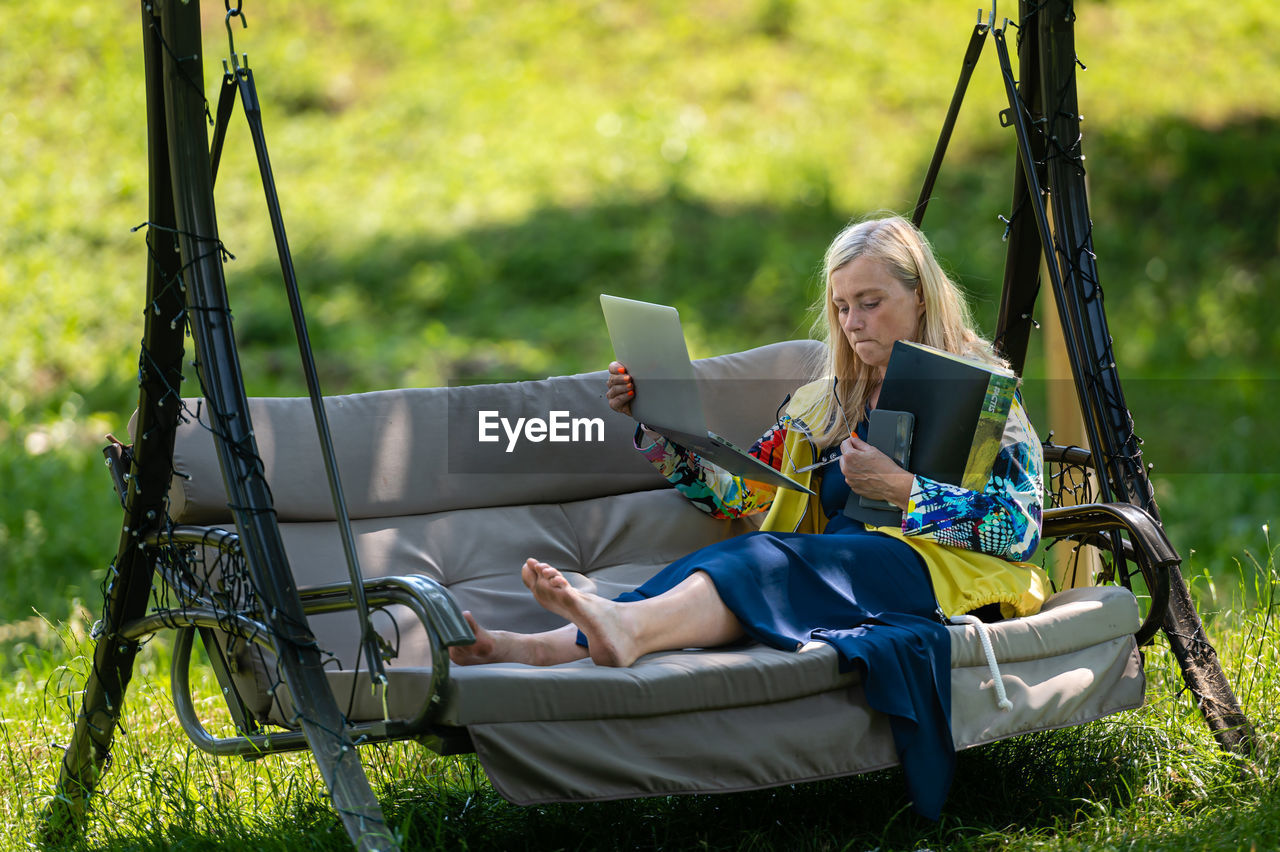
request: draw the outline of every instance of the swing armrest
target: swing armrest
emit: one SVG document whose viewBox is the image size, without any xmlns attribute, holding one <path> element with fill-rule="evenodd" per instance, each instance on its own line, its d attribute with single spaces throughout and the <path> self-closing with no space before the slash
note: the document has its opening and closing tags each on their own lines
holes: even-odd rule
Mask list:
<svg viewBox="0 0 1280 852">
<path fill-rule="evenodd" d="M 1180 565 L 1180 558 L 1166 536 L 1162 526 L 1143 509 L 1126 503 L 1090 503 L 1082 505 L 1047 509 L 1043 514 L 1041 533 L 1043 538 L 1059 538 L 1075 536 L 1099 537 L 1105 545 L 1109 544 L 1101 534 L 1115 530 L 1125 533 L 1124 552 L 1116 556 L 1135 559 L 1150 593 L 1150 606 L 1143 622 L 1134 635 L 1139 645 L 1148 643 L 1162 625 L 1168 605 L 1170 589 L 1170 571 Z"/>
<path fill-rule="evenodd" d="M 367 601 L 372 608 L 397 604 L 407 606 L 414 611 L 428 628 L 435 644 L 444 647 L 473 644 L 475 638 L 457 603 L 445 587 L 433 579 L 422 575 L 407 575 L 365 579 L 364 586 Z M 306 615 L 348 610 L 354 607 L 350 584 L 344 582 L 300 588 L 299 593 Z"/>
<path fill-rule="evenodd" d="M 175 706 L 180 723 L 194 745 L 213 755 L 236 755 L 250 759 L 269 754 L 309 748 L 305 735 L 297 731 L 256 733 L 241 719 L 242 736 L 213 737 L 201 724 L 191 697 L 189 671 L 192 641 L 197 630 L 220 630 L 272 649 L 264 640 L 268 628 L 249 613 L 229 613 L 177 576 L 170 574 L 165 578 L 184 597 L 183 609 L 149 615 L 128 625 L 123 633 L 135 640 L 165 628 L 177 628 L 178 636 L 171 674 Z M 430 716 L 442 702 L 449 678 L 448 646 L 474 643 L 474 636 L 456 602 L 444 586 L 424 575 L 376 577 L 365 581 L 366 600 L 371 607 L 406 606 L 426 628 L 432 656 L 431 680 L 427 698 L 414 718 L 353 724 L 350 731 L 363 743 L 423 735 L 433 730 Z M 229 555 L 240 555 L 238 534 L 222 529 L 184 524 L 144 538 L 148 546 L 184 545 L 211 548 Z M 306 616 L 348 610 L 356 606 L 349 583 L 341 582 L 298 589 Z"/>
<path fill-rule="evenodd" d="M 368 603 L 373 606 L 400 604 L 407 606 L 419 615 L 430 634 L 443 647 L 472 644 L 475 638 L 458 605 L 446 588 L 435 580 L 424 575 L 405 575 L 365 579 L 364 585 Z M 194 525 L 181 525 L 166 531 L 153 533 L 146 538 L 146 543 L 152 547 L 170 544 L 211 547 L 230 555 L 239 555 L 240 549 L 238 534 L 222 529 Z M 355 605 L 348 581 L 299 588 L 299 594 L 306 615 L 350 609 Z M 165 577 L 171 584 L 178 585 L 176 578 Z M 186 594 L 194 596 L 194 591 L 187 587 Z"/>
<path fill-rule="evenodd" d="M 431 728 L 431 715 L 444 699 L 450 676 L 450 659 L 447 649 L 452 646 L 474 644 L 475 637 L 459 606 L 447 589 L 436 581 L 423 575 L 403 575 L 367 579 L 364 584 L 366 602 L 371 609 L 396 605 L 408 608 L 424 626 L 430 644 L 431 670 L 428 698 L 414 718 L 397 722 L 381 723 L 387 733 L 377 726 L 366 726 L 365 738 L 397 738 L 409 733 L 421 734 Z M 298 589 L 304 612 L 307 616 L 351 610 L 357 605 L 349 583 L 337 582 Z"/>
</svg>

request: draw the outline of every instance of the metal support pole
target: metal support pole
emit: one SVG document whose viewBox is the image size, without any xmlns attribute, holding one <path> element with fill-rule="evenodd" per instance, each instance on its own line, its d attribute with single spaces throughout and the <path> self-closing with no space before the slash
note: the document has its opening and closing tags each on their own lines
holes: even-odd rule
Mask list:
<svg viewBox="0 0 1280 852">
<path fill-rule="evenodd" d="M 1019 375 L 1023 374 L 1030 333 L 1034 325 L 1034 307 L 1039 294 L 1042 252 L 1032 204 L 1044 204 L 1044 198 L 1033 198 L 1029 181 L 1019 157 L 1015 155 L 1013 195 L 1006 232 L 1006 256 L 1002 294 L 995 336 L 995 343 Z M 1038 87 L 1028 83 L 1039 78 L 1038 54 L 1035 29 L 1020 31 L 1017 97 L 1033 115 L 1040 115 Z M 1036 182 L 1045 185 L 1043 138 L 1039 133 L 1030 136 L 1030 158 Z"/>
<path fill-rule="evenodd" d="M 181 402 L 184 319 L 187 315 L 220 464 L 248 566 L 279 661 L 279 671 L 300 712 L 298 722 L 349 836 L 361 852 L 399 848 L 373 794 L 328 682 L 287 561 L 252 430 L 230 319 L 214 208 L 204 100 L 199 4 L 188 0 L 151 0 L 142 4 L 150 166 L 150 207 L 148 299 L 140 369 L 139 422 L 118 554 L 106 590 L 103 620 L 95 632 L 94 662 L 75 729 L 64 756 L 57 791 L 44 816 L 43 837 L 55 842 L 84 831 L 88 800 L 106 763 L 138 647 L 126 630 L 146 615 L 155 570 L 143 539 L 163 523 L 172 468 L 173 443 Z"/>
<path fill-rule="evenodd" d="M 167 45 L 163 77 L 175 213 L 189 296 L 192 338 L 199 356 L 197 365 L 223 477 L 249 571 L 277 652 L 279 672 L 299 709 L 297 723 L 306 736 L 333 803 L 353 842 L 360 850 L 389 849 L 396 845 L 372 792 L 343 717 L 324 675 L 320 652 L 310 631 L 287 559 L 253 432 L 237 353 L 223 273 L 213 197 L 205 113 L 199 2 L 159 1 L 162 37 Z"/>
<path fill-rule="evenodd" d="M 1074 12 L 1072 0 L 1052 0 L 1036 4 L 1022 0 L 1021 51 L 1035 50 L 1034 58 L 1023 57 L 1020 92 L 1035 88 L 1036 121 L 1043 141 L 1040 153 L 1033 155 L 1024 143 L 1020 149 L 1028 185 L 1019 197 L 1036 206 L 1031 176 L 1043 171 L 1053 235 L 1046 253 L 1080 400 L 1089 433 L 1100 489 L 1116 500 L 1137 505 L 1158 521 L 1159 513 L 1115 365 L 1092 243 L 1075 83 Z M 1170 600 L 1163 627 L 1188 685 L 1221 747 L 1234 751 L 1248 751 L 1255 735 L 1221 668 L 1178 567 L 1170 567 Z M 1006 295 L 1002 301 L 1001 334 L 1011 330 L 1031 302 L 1024 293 L 1009 293 L 1010 281 L 1006 276 Z M 1029 258 L 1033 252 L 1011 245 L 1009 257 Z M 1026 346 L 1016 341 L 1011 348 L 1019 359 Z M 1028 67 L 1034 71 L 1034 79 L 1028 79 Z M 1029 118 L 1013 114 L 1015 122 Z"/>
<path fill-rule="evenodd" d="M 990 22 L 983 22 L 979 10 L 979 19 L 971 35 L 962 63 L 961 71 L 923 185 L 912 216 L 912 222 L 917 228 L 921 227 L 928 204 L 957 120 L 970 79 L 980 57 L 986 36 L 994 21 L 995 11 L 993 0 Z"/>
<path fill-rule="evenodd" d="M 137 431 L 126 497 L 126 510 L 116 555 L 106 584 L 103 617 L 95 632 L 93 660 L 72 738 L 64 752 L 57 789 L 43 819 L 43 837 L 52 842 L 83 833 L 89 799 L 107 762 L 138 649 L 137 643 L 120 639 L 121 627 L 146 613 L 154 571 L 150 558 L 141 545 L 142 539 L 164 516 L 172 467 L 174 438 L 180 407 L 180 387 L 184 346 L 184 296 L 180 284 L 181 261 L 174 233 L 175 224 L 161 80 L 162 46 L 149 16 L 144 10 L 142 40 L 144 48 L 150 183 L 147 280 L 144 338 L 139 368 L 140 386 Z"/>
</svg>

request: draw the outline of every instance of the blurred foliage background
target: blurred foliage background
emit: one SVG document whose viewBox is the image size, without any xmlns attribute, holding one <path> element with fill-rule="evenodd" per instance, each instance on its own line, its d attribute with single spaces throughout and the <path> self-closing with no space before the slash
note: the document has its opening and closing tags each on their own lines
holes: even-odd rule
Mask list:
<svg viewBox="0 0 1280 852">
<path fill-rule="evenodd" d="M 806 334 L 821 250 L 848 219 L 913 205 L 955 82 L 976 9 L 954 1 L 820 3 L 815 0 L 544 0 L 529 3 L 246 0 L 235 43 L 256 71 L 274 167 L 327 394 L 453 382 L 509 380 L 601 368 L 611 354 L 595 297 L 602 290 L 680 306 L 695 358 Z M 1280 7 L 1265 0 L 1241 0 L 1222 10 L 1183 0 L 1082 0 L 1076 5 L 1079 76 L 1095 242 L 1120 369 L 1173 542 L 1197 570 L 1212 571 L 1263 547 L 1261 525 L 1278 516 L 1276 407 L 1280 264 Z M 134 404 L 146 254 L 143 233 L 130 231 L 148 216 L 139 3 L 128 0 L 0 4 L 0 569 L 0 622 L 40 612 L 60 620 L 78 597 L 94 610 L 120 518 L 99 454 L 105 432 L 121 435 Z M 990 45 L 977 71 L 925 226 L 940 254 L 970 292 L 988 331 L 995 321 L 1014 164 L 1013 135 L 996 120 L 1004 95 Z M 237 111 L 223 157 L 217 192 L 221 236 L 233 254 L 228 281 L 250 394 L 305 392 L 249 135 Z M 206 89 L 214 98 L 227 45 L 223 8 L 205 0 Z"/>
</svg>

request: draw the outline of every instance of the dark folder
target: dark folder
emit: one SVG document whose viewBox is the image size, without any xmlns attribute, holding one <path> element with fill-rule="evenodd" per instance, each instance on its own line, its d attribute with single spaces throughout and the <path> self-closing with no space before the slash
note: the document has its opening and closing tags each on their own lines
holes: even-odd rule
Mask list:
<svg viewBox="0 0 1280 852">
<path fill-rule="evenodd" d="M 894 347 L 876 407 L 868 429 L 868 441 L 893 458 L 893 445 L 876 443 L 895 433 L 891 430 L 872 432 L 878 410 L 910 412 L 915 418 L 907 469 L 918 476 L 979 491 L 989 479 L 1019 379 L 1012 372 L 920 344 L 898 340 Z M 901 510 L 866 507 L 856 493 L 847 503 L 845 513 L 854 519 L 876 526 L 901 524 Z"/>
</svg>

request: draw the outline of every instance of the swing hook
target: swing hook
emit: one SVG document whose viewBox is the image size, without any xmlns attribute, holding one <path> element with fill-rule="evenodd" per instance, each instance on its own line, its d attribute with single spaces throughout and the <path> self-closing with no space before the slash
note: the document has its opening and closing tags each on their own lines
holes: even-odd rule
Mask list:
<svg viewBox="0 0 1280 852">
<path fill-rule="evenodd" d="M 983 19 L 983 9 L 979 8 L 977 14 L 977 27 L 982 28 L 984 32 L 994 32 L 996 28 L 995 25 L 997 14 L 997 10 L 998 0 L 991 0 L 991 7 L 985 25 Z"/>
<path fill-rule="evenodd" d="M 240 5 L 232 8 L 229 0 L 224 0 L 224 5 L 227 11 L 224 21 L 228 36 L 230 59 L 231 66 L 239 70 L 240 65 L 234 45 L 233 29 L 230 21 L 232 17 L 239 16 L 243 28 L 247 28 L 247 20 L 243 13 Z M 224 59 L 224 68 L 228 74 L 232 73 Z M 247 66 L 247 54 L 244 58 Z"/>
</svg>

